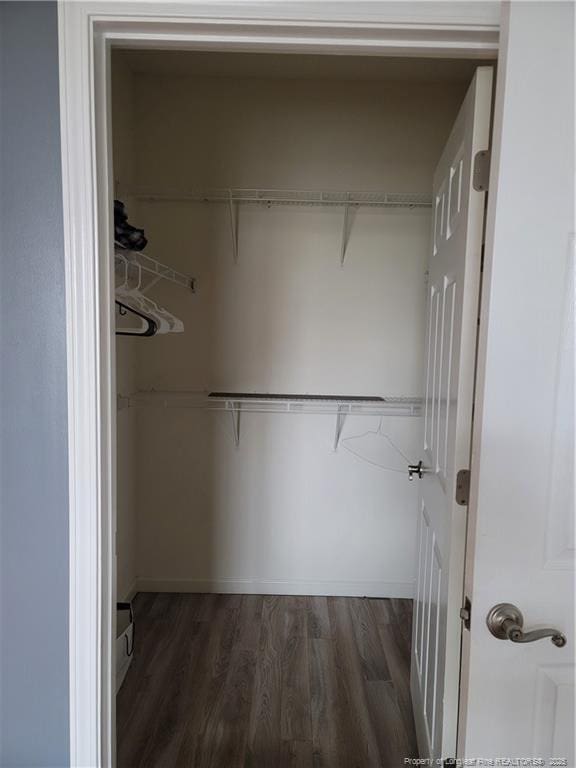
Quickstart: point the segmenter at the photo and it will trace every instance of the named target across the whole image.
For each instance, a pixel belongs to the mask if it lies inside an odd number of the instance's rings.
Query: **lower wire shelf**
[[[229,392],[161,391],[152,390],[136,392],[127,396],[118,395],[118,409],[129,407],[143,408],[147,407],[166,408],[194,408],[209,411],[228,411],[232,418],[235,444],[239,446],[240,436],[240,413],[278,413],[336,415],[334,450],[337,450],[346,417],[352,415],[414,417],[420,416],[422,411],[422,399],[414,397],[390,397],[299,394],[285,394]]]

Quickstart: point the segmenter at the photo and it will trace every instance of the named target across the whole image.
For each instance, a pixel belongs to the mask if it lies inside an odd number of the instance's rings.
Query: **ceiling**
[[[134,73],[173,75],[190,75],[222,77],[273,78],[295,79],[300,78],[342,80],[437,82],[466,83],[470,81],[476,68],[484,63],[478,60],[371,57],[306,54],[230,53],[172,50],[117,49],[113,51],[113,66],[126,67]]]

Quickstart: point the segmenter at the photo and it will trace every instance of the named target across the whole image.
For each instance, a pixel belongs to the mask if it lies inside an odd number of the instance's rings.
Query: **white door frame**
[[[109,105],[109,48],[114,45],[157,48],[362,55],[494,59],[498,53],[499,11],[498,3],[432,2],[375,2],[371,0],[338,0],[334,2],[269,0],[265,3],[245,0],[200,2],[74,2],[59,0],[59,38],[66,289],[69,467],[70,565],[70,765],[77,767],[113,766],[114,702],[112,633],[113,629],[115,508],[115,380],[112,286],[111,195]]]

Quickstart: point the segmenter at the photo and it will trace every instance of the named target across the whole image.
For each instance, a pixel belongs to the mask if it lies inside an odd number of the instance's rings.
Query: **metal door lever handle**
[[[514,604],[502,603],[494,606],[487,615],[486,623],[491,633],[499,639],[506,639],[516,643],[527,643],[550,637],[552,643],[558,647],[566,646],[567,639],[563,633],[553,628],[545,628],[524,632],[523,627],[524,618],[521,612]]]

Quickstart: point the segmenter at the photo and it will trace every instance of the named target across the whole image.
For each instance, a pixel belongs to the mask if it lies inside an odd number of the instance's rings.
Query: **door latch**
[[[421,459],[417,464],[412,464],[408,465],[408,477],[411,482],[414,478],[415,475],[418,479],[422,479],[424,473],[430,472],[430,470],[424,467]]]
[[[460,610],[460,614],[459,614],[464,626],[468,630],[470,630],[471,620],[471,602],[469,598],[465,596],[464,605]]]

